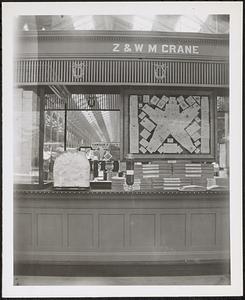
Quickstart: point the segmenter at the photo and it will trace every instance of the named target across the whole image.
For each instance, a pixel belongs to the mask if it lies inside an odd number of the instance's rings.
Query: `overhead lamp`
[[[199,32],[201,28],[207,19],[208,17],[208,15],[204,15],[199,14],[201,15],[181,15],[175,26],[175,31],[178,32]]]
[[[25,25],[24,23],[23,30],[25,31],[29,31],[29,27],[27,23]]]
[[[74,30],[92,30],[94,29],[94,25],[93,18],[92,16],[71,16],[74,28],[76,29]]]
[[[133,21],[133,30],[137,30],[148,31],[152,30],[152,27],[155,16],[145,16],[141,15],[143,16],[134,16]]]

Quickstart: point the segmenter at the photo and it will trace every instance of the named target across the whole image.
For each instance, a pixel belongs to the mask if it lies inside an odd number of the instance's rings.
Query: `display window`
[[[57,157],[65,151],[76,151],[82,147],[87,148],[87,156],[90,161],[96,160],[101,161],[105,161],[120,160],[120,100],[119,95],[105,94],[74,94],[65,101],[53,95],[46,95],[45,99],[44,126],[43,161],[43,178],[44,182],[53,182],[53,173],[54,163]]]
[[[174,92],[163,91],[161,92],[150,92],[143,94],[128,94],[128,112],[129,116],[128,125],[128,152],[134,154],[137,159],[199,159],[215,160],[215,148],[214,144],[215,130],[215,100],[212,93],[202,92],[191,92],[186,91]]]
[[[128,153],[133,154],[135,161],[150,162],[156,160],[179,160],[207,162],[217,163],[222,176],[227,176],[229,165],[228,159],[229,137],[229,102],[227,96],[218,96],[211,92],[203,91],[167,91],[151,90],[138,92],[137,90],[124,93],[124,98],[119,94],[73,94],[65,100],[54,94],[45,94],[44,111],[40,113],[40,104],[39,98],[35,92],[18,89],[16,93],[15,130],[16,134],[15,143],[15,184],[39,184],[41,176],[43,183],[53,182],[53,169],[56,158],[65,151],[76,150],[82,147],[90,148],[87,154],[88,159],[102,161],[123,161]],[[40,136],[40,117],[43,113],[43,145],[41,145]],[[39,149],[43,149],[41,155]]]
[[[14,182],[17,184],[39,184],[39,136],[40,114],[40,100],[35,91],[30,91],[19,88],[15,90],[14,99],[14,130],[13,134],[14,148]]]

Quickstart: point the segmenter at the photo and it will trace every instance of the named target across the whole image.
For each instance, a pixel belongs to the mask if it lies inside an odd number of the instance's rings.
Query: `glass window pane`
[[[39,98],[35,92],[31,91],[26,91],[20,88],[15,90],[14,99],[14,168],[14,183],[19,184],[29,184],[38,183],[39,179],[39,119],[40,115],[39,110]]]
[[[81,146],[91,147],[95,150],[101,146],[102,148],[106,149],[105,153],[110,157],[108,151],[112,157],[110,158],[113,159],[118,160],[120,155],[120,111],[67,111],[67,149],[72,148],[77,148]],[[103,159],[103,157],[98,157],[98,159]]]
[[[57,156],[64,151],[64,137],[65,111],[56,111],[50,110],[52,111],[45,111],[44,142],[43,160],[44,182],[53,181],[53,168],[54,162]]]

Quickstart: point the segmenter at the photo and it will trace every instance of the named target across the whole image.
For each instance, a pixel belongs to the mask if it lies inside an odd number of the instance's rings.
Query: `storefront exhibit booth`
[[[169,273],[172,265],[177,270],[201,273],[229,273],[230,244],[229,235],[229,188],[223,188],[228,181],[229,165],[228,155],[229,69],[229,35],[145,32],[63,31],[28,31],[18,33],[15,66],[15,93],[14,99],[16,138],[14,206],[14,253],[16,274],[25,274],[27,264],[35,275],[46,265],[45,272],[65,274],[61,266],[98,265],[115,265],[136,264],[140,266],[165,264]],[[134,189],[127,190],[108,177],[109,185],[87,189],[55,189],[52,185],[52,167],[45,162],[61,149],[66,151],[80,145],[88,146],[109,141],[111,136],[115,148],[110,149],[108,160],[117,160],[123,174],[126,155],[132,153],[134,160]],[[188,185],[198,185],[206,188],[189,190],[179,188]],[[208,189],[216,178],[216,189]],[[110,119],[109,125],[104,117],[109,111]],[[219,163],[219,170],[213,170],[214,163]],[[91,129],[96,122],[96,130]]]

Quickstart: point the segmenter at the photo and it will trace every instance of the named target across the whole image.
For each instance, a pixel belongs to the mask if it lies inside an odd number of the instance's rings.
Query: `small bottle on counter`
[[[116,172],[115,173],[119,172],[119,162],[118,161],[114,161],[113,163],[113,167],[112,172]]]
[[[108,177],[108,173],[107,170],[104,170],[103,173],[103,180],[106,181],[107,181]]]
[[[132,186],[134,183],[134,161],[133,156],[132,154],[128,154],[126,157],[126,181],[127,185]]]
[[[105,161],[101,161],[100,166],[100,170],[103,171],[106,169],[106,162]]]
[[[94,160],[93,163],[93,172],[94,178],[97,178],[99,175],[99,164],[98,160]]]

